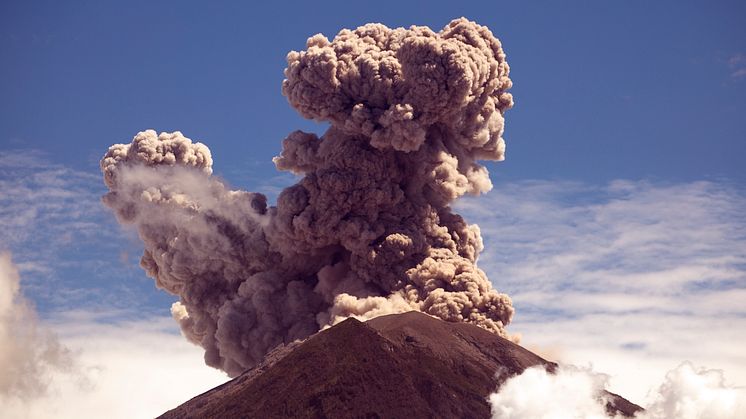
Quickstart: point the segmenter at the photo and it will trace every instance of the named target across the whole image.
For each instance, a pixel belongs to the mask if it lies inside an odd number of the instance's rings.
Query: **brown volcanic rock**
[[[499,385],[496,373],[505,378],[534,365],[544,365],[552,371],[556,365],[505,339],[473,325],[462,323],[449,323],[418,312],[378,317],[365,323],[350,319],[300,342],[272,351],[261,365],[222,385],[199,396],[164,414],[161,418],[385,418],[489,418],[490,410],[486,397]],[[613,394],[615,400],[608,410],[630,415],[641,408]]]

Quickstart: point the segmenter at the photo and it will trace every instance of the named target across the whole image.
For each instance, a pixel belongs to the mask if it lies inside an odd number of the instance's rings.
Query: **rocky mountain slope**
[[[501,381],[532,366],[545,365],[551,372],[556,365],[509,341],[476,326],[463,323],[449,323],[418,312],[378,317],[365,323],[351,318],[300,342],[281,347],[270,353],[263,363],[232,380],[201,395],[162,415],[163,419],[190,418],[487,418],[491,415],[487,396],[496,390]],[[611,403],[607,405],[607,410],[629,416],[641,408],[619,396],[611,394]]]

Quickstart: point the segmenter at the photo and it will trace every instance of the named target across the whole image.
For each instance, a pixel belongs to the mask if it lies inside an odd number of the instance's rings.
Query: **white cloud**
[[[101,235],[98,221],[105,213],[100,203],[101,187],[101,178],[95,174],[73,170],[45,161],[38,152],[26,150],[3,151],[3,156],[0,160],[0,188],[4,192],[0,196],[0,208],[2,212],[0,219],[0,237],[7,247],[13,248],[22,244],[27,245],[31,242],[44,242],[48,245],[57,246],[67,244],[74,238],[93,237]]]
[[[642,401],[664,373],[685,359],[723,369],[738,383],[746,384],[746,254],[746,198],[743,191],[725,183],[701,182],[670,184],[618,181],[602,186],[560,181],[525,181],[502,185],[485,197],[461,201],[458,208],[468,221],[480,224],[486,247],[479,262],[498,290],[509,293],[515,302],[516,316],[509,330],[522,333],[524,346],[550,349],[563,362],[581,365],[592,363],[596,369],[610,374],[610,389],[634,401]]]
[[[72,169],[46,160],[43,153],[32,150],[2,150],[0,155],[0,249],[13,251],[15,264],[24,278],[24,293],[30,300],[35,302],[42,317],[53,311],[59,311],[84,306],[136,308],[153,312],[153,300],[164,302],[162,312],[166,312],[170,302],[168,297],[155,292],[152,283],[129,257],[140,253],[142,247],[134,232],[119,228],[113,220],[113,216],[102,205],[100,199],[105,190],[100,173]]]
[[[9,252],[0,252],[0,402],[26,401],[45,396],[50,384],[50,374],[70,374],[74,367],[73,358],[69,350],[58,342],[57,338],[50,332],[39,325],[34,309],[20,292],[20,277]]]
[[[741,53],[736,53],[729,58],[728,63],[729,67],[731,71],[731,77],[735,79],[740,79],[746,77],[746,55]]]
[[[205,366],[202,360],[203,350],[188,343],[176,332],[178,328],[171,317],[155,317],[126,320],[141,315],[132,311],[114,310],[106,312],[75,311],[52,314],[52,321],[40,322],[32,306],[22,295],[20,276],[8,252],[0,253],[0,401],[2,417],[35,419],[48,418],[115,418],[154,417],[227,380],[223,373]]]
[[[609,416],[604,407],[608,400],[602,391],[608,387],[608,377],[591,369],[562,365],[552,375],[541,367],[529,368],[519,375],[507,379],[489,398],[493,419],[512,419],[517,418],[546,419],[579,418],[585,419],[608,418]],[[636,415],[636,419],[738,419],[746,416],[746,390],[728,385],[722,371],[695,367],[690,362],[685,362],[667,373],[663,382],[653,394],[651,403],[646,406],[646,410]]]
[[[49,390],[45,396],[30,400],[14,400],[3,406],[4,414],[14,418],[38,419],[52,417],[62,419],[71,418],[101,418],[117,419],[154,417],[228,380],[223,373],[205,366],[202,359],[203,350],[186,342],[182,336],[175,332],[177,328],[170,317],[141,319],[135,321],[117,320],[126,312],[96,313],[79,311],[58,314],[57,319],[49,324],[59,335],[61,342],[76,353],[81,375],[54,374],[50,376]]]
[[[639,418],[644,419],[666,419],[670,418],[691,419],[737,419],[746,417],[746,391],[742,388],[733,387],[727,384],[723,371],[696,367],[689,362],[685,362],[675,369],[667,373],[664,381],[659,388],[654,401]]]
[[[574,418],[593,419],[608,418],[605,411],[602,391],[606,385],[606,376],[587,370],[564,365],[551,375],[542,367],[527,368],[522,374],[510,378],[502,384],[498,392],[488,396],[493,419],[551,419]]]
[[[24,276],[26,294],[38,303],[42,297],[47,305],[80,303],[82,299],[69,299],[58,294],[59,281],[63,282],[67,291],[75,290],[89,294],[94,291],[81,285],[82,279],[90,279],[82,274],[97,272],[99,277],[113,272],[113,267],[124,268],[110,262],[102,263],[101,254],[118,254],[122,245],[111,239],[120,233],[105,225],[110,216],[104,210],[100,202],[102,190],[100,176],[63,167],[44,160],[41,154],[32,150],[3,150],[0,162],[0,250],[12,250],[18,268]]]

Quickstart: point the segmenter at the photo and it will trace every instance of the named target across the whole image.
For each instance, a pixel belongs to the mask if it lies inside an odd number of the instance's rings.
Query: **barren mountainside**
[[[531,366],[544,365],[551,371],[556,365],[505,339],[471,324],[446,322],[415,311],[406,313],[379,317],[364,323],[352,318],[318,333],[304,341],[276,349],[258,366],[162,415],[163,419],[188,418],[487,418],[491,415],[486,397],[497,389],[500,381]],[[612,394],[613,404],[606,408],[627,416],[641,408]]]

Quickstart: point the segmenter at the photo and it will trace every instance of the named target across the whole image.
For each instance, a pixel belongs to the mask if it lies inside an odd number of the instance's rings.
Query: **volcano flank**
[[[201,395],[162,415],[161,419],[193,418],[490,418],[490,408],[487,398],[502,382],[532,366],[543,365],[550,372],[558,366],[510,341],[471,324],[446,322],[419,312],[381,316],[363,323],[352,317],[305,340],[279,347],[269,353],[263,362],[232,380]],[[630,416],[643,409],[618,395],[607,393],[607,412]]]

